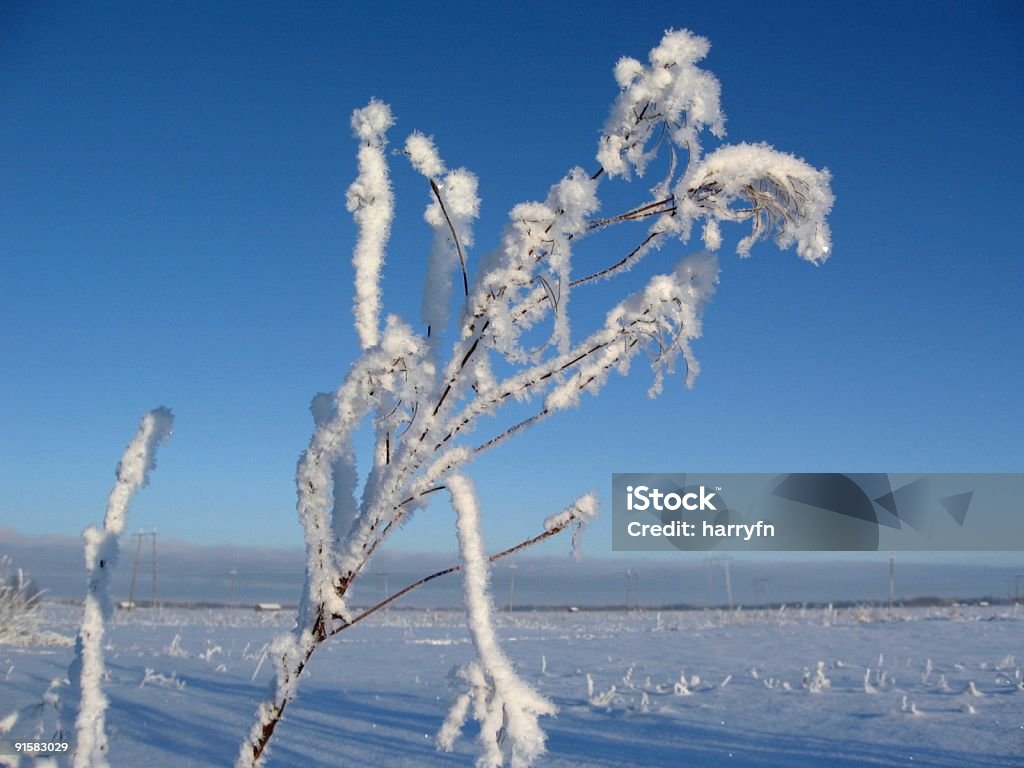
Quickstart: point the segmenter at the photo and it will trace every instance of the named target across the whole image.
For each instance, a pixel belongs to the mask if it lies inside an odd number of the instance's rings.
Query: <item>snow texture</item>
[[[872,768],[901,766],[1019,768],[1022,706],[1020,637],[1024,626],[1023,606],[895,608],[850,605],[832,612],[795,603],[780,609],[663,611],[565,610],[499,612],[494,618],[506,654],[529,683],[559,705],[558,717],[543,720],[547,751],[537,767],[617,766],[635,768],[738,766],[742,768]],[[465,611],[419,609],[383,613],[354,628],[344,644],[320,655],[278,731],[268,768],[440,767],[472,766],[478,748],[474,723],[449,753],[437,752],[432,738],[445,718],[438,701],[450,701],[445,674],[472,662],[475,650],[465,631]],[[107,713],[112,763],[125,768],[223,768],[234,760],[239,732],[273,671],[265,662],[253,681],[266,642],[293,622],[295,613],[261,614],[248,610],[163,608],[158,612],[144,608],[118,615],[103,638],[113,674],[105,683],[112,703]],[[19,712],[4,741],[52,740],[55,729],[52,691],[40,696],[50,679],[65,677],[72,648],[0,646],[0,719]],[[81,606],[43,603],[44,628],[73,635],[80,620]],[[801,564],[803,585],[831,583],[837,560]],[[817,660],[824,660],[830,687],[814,695],[799,685],[805,668],[814,673]],[[184,687],[141,685],[147,670],[186,682]],[[586,675],[592,676],[594,697],[617,688],[603,707],[588,701]],[[884,587],[865,578],[861,597],[884,597]],[[677,697],[672,689],[684,669],[691,696]],[[168,653],[174,637],[180,635],[184,657]],[[224,654],[204,659],[207,644],[223,647]],[[926,683],[920,674],[929,658],[935,671]],[[864,673],[869,673],[874,693],[864,693]],[[35,768],[32,760],[22,758],[20,768]],[[970,695],[969,682],[984,696]],[[624,681],[633,666],[632,687]],[[519,575],[528,577],[521,558]]]

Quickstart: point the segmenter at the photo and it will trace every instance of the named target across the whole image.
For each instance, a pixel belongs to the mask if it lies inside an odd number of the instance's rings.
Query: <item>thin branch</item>
[[[589,283],[612,274],[640,255],[651,242],[664,232],[651,232],[643,241],[624,257],[617,262],[595,273],[570,281],[569,285],[572,289],[578,285]],[[517,322],[548,298],[547,294],[542,287],[534,291],[519,304],[513,317],[513,322]]]
[[[445,486],[433,486],[416,494],[407,497],[393,507],[400,513],[385,526],[381,534],[368,545],[364,545],[362,552],[362,564],[367,562],[393,525],[401,520],[402,508],[422,497],[445,489]],[[361,571],[361,565],[359,569],[350,572],[340,578],[335,590],[339,596],[344,597],[352,583]],[[371,529],[371,533],[375,530],[376,524]]]
[[[424,577],[412,583],[368,609],[354,618],[329,631],[328,636],[333,636],[361,621],[392,603],[415,589],[436,579],[462,570],[462,565],[455,565]],[[529,539],[523,541],[510,548],[489,556],[489,562],[493,562],[532,546],[563,531],[569,524],[570,520],[563,525],[546,531]],[[342,617],[335,616],[336,620]]]
[[[519,432],[536,423],[543,419],[549,415],[549,409],[545,408],[539,412],[520,422],[510,427],[500,434],[473,449],[473,453],[477,454],[489,449],[513,436]]]
[[[294,673],[296,677],[300,676],[316,649],[329,638],[358,623],[417,588],[435,579],[461,571],[461,565],[455,565],[422,578],[363,612],[350,621],[345,621],[342,617],[336,616],[331,617],[342,620],[342,624],[327,631],[324,626],[322,613],[318,616],[314,633],[315,641],[307,650],[303,658],[297,665]],[[262,727],[260,733],[252,747],[253,765],[258,762],[282,717],[291,697],[286,697],[278,703],[274,704],[267,720]],[[489,562],[493,562],[530,547],[565,530],[572,522],[571,518],[562,525],[548,530],[489,557]],[[423,492],[427,493],[444,488],[443,486]]]
[[[465,256],[453,223],[450,218],[445,206],[438,186],[434,180],[430,178],[430,186],[438,202],[447,223],[453,239],[460,262],[464,285],[464,294],[468,299],[468,280]]]
[[[599,279],[615,272],[642,253],[651,242],[657,237],[664,233],[660,232],[651,232],[641,243],[628,254],[619,261],[614,264],[599,271],[578,279],[574,280],[570,283],[570,287],[572,287]]]
[[[263,724],[258,738],[252,745],[252,764],[257,765],[283,715],[286,708],[292,697],[285,697],[278,703],[273,704],[267,720]],[[307,649],[304,657],[297,665],[295,671],[295,677],[299,677],[315,650],[324,640],[318,636],[317,642]]]
[[[593,221],[588,224],[588,229],[592,230],[623,221],[635,220],[664,213],[674,213],[676,208],[674,195],[670,195],[666,198],[643,205],[615,216]],[[660,210],[660,206],[668,206]]]

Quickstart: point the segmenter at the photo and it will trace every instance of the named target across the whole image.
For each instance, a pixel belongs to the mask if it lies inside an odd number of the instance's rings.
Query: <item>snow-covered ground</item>
[[[1011,606],[882,610],[874,609],[659,613],[635,612],[543,612],[502,615],[497,626],[504,646],[523,677],[559,706],[558,718],[544,718],[549,750],[542,766],[890,766],[1007,766],[1024,764],[1024,608]],[[262,654],[270,638],[290,627],[291,616],[238,610],[143,610],[118,614],[107,635],[110,759],[113,767],[230,766],[272,674]],[[447,675],[473,655],[463,613],[397,610],[353,627],[316,654],[274,740],[269,766],[472,766],[476,753],[472,723],[452,754],[437,752],[433,740],[453,696]],[[53,679],[65,677],[72,652],[70,646],[0,646],[0,719],[17,708],[21,716],[7,740],[53,734],[57,710],[42,699]],[[81,609],[46,604],[45,626],[72,637]]]

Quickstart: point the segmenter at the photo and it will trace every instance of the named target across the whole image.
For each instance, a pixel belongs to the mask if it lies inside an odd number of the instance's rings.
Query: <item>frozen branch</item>
[[[140,422],[137,433],[125,450],[117,468],[115,485],[110,494],[102,529],[90,525],[83,533],[88,582],[81,628],[76,640],[75,657],[69,669],[72,697],[78,701],[78,712],[75,722],[76,748],[73,758],[73,768],[106,768],[108,748],[105,721],[108,702],[102,690],[102,682],[105,671],[103,652],[103,635],[113,611],[109,590],[110,580],[119,555],[118,536],[124,531],[128,505],[136,492],[147,484],[149,471],[155,468],[156,451],[159,444],[169,438],[173,425],[173,415],[169,409],[161,407],[147,413]]]
[[[480,722],[479,740],[484,752],[476,763],[479,768],[503,766],[507,758],[514,768],[529,766],[545,751],[545,736],[538,723],[539,716],[555,714],[556,708],[516,674],[510,661],[500,647],[493,624],[493,606],[489,591],[489,563],[485,555],[475,492],[469,480],[459,474],[448,478],[448,486],[457,516],[457,530],[464,577],[464,592],[468,624],[478,659],[463,670],[462,677],[470,686],[469,700],[459,698],[438,738],[438,746],[446,751],[450,750],[466,716],[468,703],[472,701],[474,718]]]
[[[632,58],[624,57],[616,64],[615,77],[621,89],[607,120],[597,156],[598,161],[609,176],[629,176],[631,168],[642,177],[648,163],[657,153],[657,144],[651,149],[650,144],[667,135],[675,145],[687,151],[692,163],[700,157],[699,133],[707,127],[717,137],[724,135],[724,117],[719,104],[720,86],[715,76],[695,66],[707,55],[710,48],[708,41],[685,30],[668,31],[658,46],[649,53],[649,67]]]
[[[393,216],[393,198],[384,148],[387,143],[385,135],[393,123],[390,107],[374,99],[368,106],[355,111],[352,118],[353,133],[362,141],[358,155],[359,175],[347,191],[347,208],[353,215],[359,230],[359,234],[353,257],[355,272],[355,323],[362,348],[367,349],[379,343],[380,274]]]
[[[830,173],[826,170],[818,171],[800,159],[762,144],[743,144],[724,146],[709,155],[679,183],[688,217],[706,216],[713,225],[716,220],[743,221],[750,220],[754,226],[751,234],[740,242],[737,253],[747,256],[754,242],[775,232],[775,242],[781,249],[795,244],[798,254],[806,260],[817,263],[827,259],[831,251],[830,232],[826,219],[834,200],[830,187]],[[705,232],[705,244],[714,251],[718,245],[717,226]],[[735,201],[745,201],[746,205],[734,206]]]
[[[545,520],[544,531],[513,546],[489,556],[488,561],[492,563],[509,556],[518,553],[560,533],[572,524],[574,529],[573,538],[573,545],[575,553],[580,532],[597,512],[597,501],[593,494],[587,494],[561,512]],[[436,579],[462,571],[462,564],[456,564],[421,578],[399,590],[351,619],[344,620],[330,632],[332,636],[365,619],[418,588]],[[344,619],[335,615],[334,619]]]

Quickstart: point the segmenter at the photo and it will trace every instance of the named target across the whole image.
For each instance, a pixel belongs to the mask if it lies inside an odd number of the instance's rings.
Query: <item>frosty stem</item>
[[[416,589],[438,578],[460,572],[462,568],[462,564],[456,564],[436,572],[415,581],[346,622],[331,630],[330,634],[334,635],[365,619]],[[565,524],[537,535],[500,552],[490,555],[487,560],[492,563],[503,558],[526,549],[565,530],[570,521]]]
[[[134,438],[125,450],[117,467],[116,482],[110,494],[102,530],[92,524],[84,532],[86,565],[88,570],[88,584],[81,628],[76,641],[75,657],[68,671],[73,695],[78,697],[78,712],[75,720],[76,750],[73,756],[73,768],[106,768],[108,747],[105,720],[108,701],[102,690],[102,680],[104,676],[103,638],[106,624],[113,614],[109,585],[119,552],[118,536],[123,532],[126,522],[128,505],[136,492],[148,482],[148,472],[155,467],[156,446],[170,437],[174,417],[167,408],[157,408],[144,415]]]
[[[301,675],[316,649],[331,637],[353,626],[418,588],[438,578],[462,571],[462,566],[457,564],[415,581],[394,594],[351,619],[347,620],[340,616],[332,617],[342,623],[327,630],[325,617],[321,615],[316,623],[323,631],[315,634],[294,667],[294,677]],[[267,718],[253,729],[247,746],[252,752],[244,752],[236,765],[258,765],[288,704],[294,696],[294,689],[287,695],[280,695],[271,703],[264,703]],[[571,518],[538,534],[502,551],[489,556],[489,561],[493,562],[526,549],[560,533],[574,522]]]

